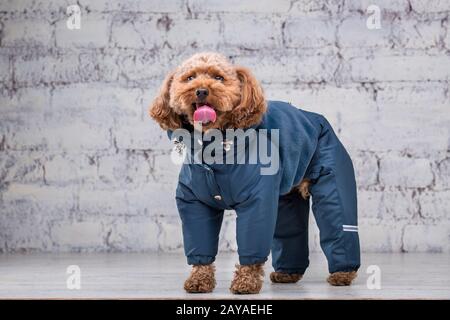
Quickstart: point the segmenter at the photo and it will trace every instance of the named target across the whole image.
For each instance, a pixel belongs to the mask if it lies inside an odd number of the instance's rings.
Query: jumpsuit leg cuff
[[[246,256],[245,256],[239,256],[239,261],[240,265],[245,265],[260,264],[264,263],[267,261],[267,257]]]
[[[329,273],[342,272],[347,272],[358,271],[360,265],[355,265],[353,266],[338,266],[333,268],[329,268]]]
[[[187,263],[190,265],[208,265],[214,262],[216,257],[210,256],[194,255],[192,256],[187,256]]]
[[[295,269],[289,268],[288,269],[284,268],[278,268],[274,270],[277,271],[275,272],[290,274],[304,274],[306,270],[306,268]]]

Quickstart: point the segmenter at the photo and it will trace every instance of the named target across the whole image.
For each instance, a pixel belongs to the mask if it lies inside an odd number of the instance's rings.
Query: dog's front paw
[[[334,286],[349,286],[352,282],[357,276],[357,272],[355,271],[352,271],[348,272],[337,272],[330,274],[328,278],[327,279],[328,283]]]
[[[300,274],[292,274],[280,272],[273,272],[270,274],[270,278],[273,283],[295,283],[299,281],[302,277],[304,275]]]
[[[263,268],[263,264],[255,264],[253,265],[236,265],[236,270],[231,284],[230,291],[235,294],[255,294],[259,293],[262,287],[263,281],[264,272]]]
[[[208,293],[212,292],[215,287],[216,283],[214,272],[215,272],[215,267],[211,264],[209,265],[194,265],[190,275],[184,284],[184,289],[189,293]]]

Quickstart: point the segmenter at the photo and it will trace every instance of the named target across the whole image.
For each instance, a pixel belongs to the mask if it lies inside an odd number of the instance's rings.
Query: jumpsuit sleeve
[[[188,264],[193,265],[203,265],[210,264],[214,261],[218,251],[219,234],[223,218],[223,210],[219,210],[211,207],[197,199],[189,187],[179,182],[176,193],[176,201],[182,224],[184,249]]]

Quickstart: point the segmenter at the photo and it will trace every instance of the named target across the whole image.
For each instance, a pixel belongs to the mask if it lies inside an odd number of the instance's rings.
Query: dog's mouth
[[[193,103],[193,107],[195,110],[193,116],[194,123],[195,122],[199,122],[203,124],[213,123],[215,122],[217,118],[217,114],[214,108],[214,107],[207,103],[201,102],[195,102],[197,103]]]

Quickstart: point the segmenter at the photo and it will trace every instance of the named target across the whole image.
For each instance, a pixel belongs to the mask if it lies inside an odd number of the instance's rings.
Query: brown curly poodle
[[[195,112],[204,105],[214,109],[216,115],[214,121],[206,122],[201,129],[205,131],[212,128],[224,129],[233,128],[231,129],[247,128],[260,122],[267,106],[263,91],[259,83],[248,69],[234,65],[225,57],[217,53],[199,53],[186,60],[166,77],[160,92],[150,107],[150,114],[164,130],[174,130],[183,127],[183,124],[188,123],[195,125]],[[230,289],[232,293],[239,294],[259,293],[262,287],[264,271],[262,263],[252,265],[237,265]],[[194,265],[191,273],[184,285],[185,291],[193,293],[201,293],[211,292],[216,284],[214,275],[215,269],[213,265]],[[356,276],[356,272],[350,273],[341,272],[329,276],[328,282],[334,286],[349,285]],[[274,272],[269,276],[273,283],[293,283],[298,281],[302,278],[302,274],[291,274]],[[296,187],[299,195],[305,198],[309,196],[308,186],[310,182],[305,180]]]

